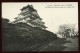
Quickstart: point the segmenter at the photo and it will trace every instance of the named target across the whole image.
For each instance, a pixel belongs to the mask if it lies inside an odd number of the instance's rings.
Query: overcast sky
[[[47,3],[49,2],[45,3],[47,2],[43,3],[27,3],[28,2],[22,3],[13,3],[9,2],[11,3],[7,2],[3,2],[2,5],[2,17],[4,18],[8,18],[11,22],[15,20],[13,19],[18,16],[18,15],[21,11],[20,10],[21,8],[28,5],[29,4],[31,5],[32,4],[33,6],[37,11],[39,15],[43,20],[42,21],[46,23],[44,24],[48,27],[47,30],[54,32],[56,32],[58,30],[58,26],[64,24],[76,24],[77,26],[78,20],[78,3],[76,2],[55,2]]]

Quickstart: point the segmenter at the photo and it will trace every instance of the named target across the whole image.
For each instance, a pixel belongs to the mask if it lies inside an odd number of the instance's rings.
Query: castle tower
[[[39,16],[36,9],[34,9],[32,5],[28,5],[26,6],[21,9],[20,8],[21,12],[22,13],[18,14],[18,17],[16,17],[14,23],[19,23],[20,22],[27,23],[29,25],[33,27],[39,27],[43,29],[47,28],[44,26],[44,22],[42,22],[42,20]]]

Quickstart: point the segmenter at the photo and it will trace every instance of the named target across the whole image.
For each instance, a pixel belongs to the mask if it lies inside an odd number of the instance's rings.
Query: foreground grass
[[[78,38],[73,38],[75,39],[71,38],[67,38],[65,39],[61,38],[59,39],[54,42],[54,41],[44,47],[40,50],[38,51],[78,51]]]

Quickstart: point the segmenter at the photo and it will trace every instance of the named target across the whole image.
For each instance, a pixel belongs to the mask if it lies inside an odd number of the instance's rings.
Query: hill
[[[30,26],[25,23],[19,23],[15,24],[9,23],[9,20],[7,19],[2,19],[2,34],[3,32],[2,39],[2,43],[3,47],[2,45],[3,51],[31,51],[38,48],[39,47],[51,41],[53,41],[57,39],[58,39],[57,35],[49,31],[41,29],[42,28],[35,27],[35,28]]]

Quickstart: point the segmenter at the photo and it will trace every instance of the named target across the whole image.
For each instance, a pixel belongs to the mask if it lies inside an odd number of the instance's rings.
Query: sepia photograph
[[[79,51],[78,44],[79,44],[78,41],[78,34],[79,36],[78,29],[78,2],[2,2],[2,17],[1,15],[2,19],[2,51],[16,52],[16,51],[20,52],[21,51],[34,51],[38,52],[51,51]]]

